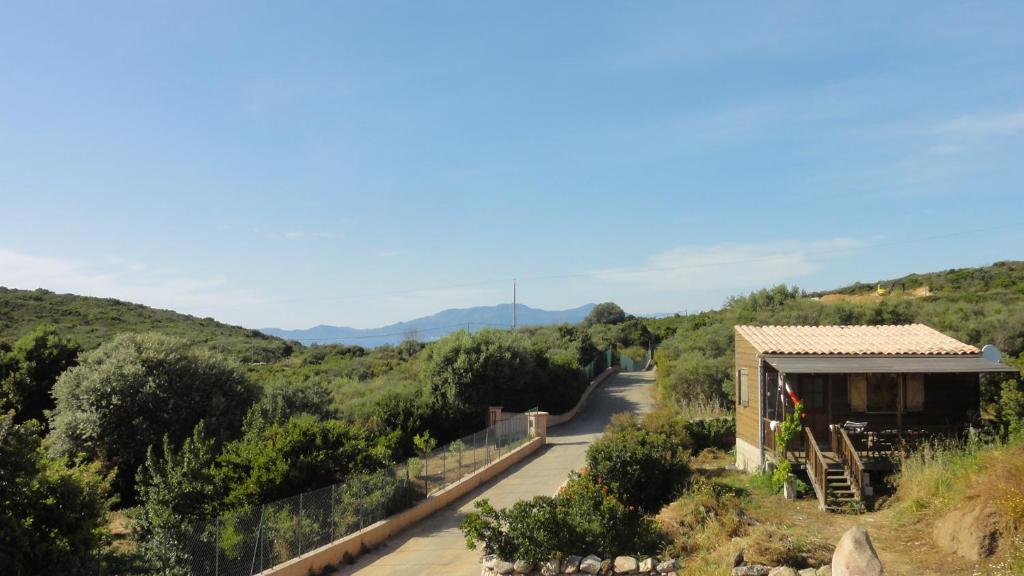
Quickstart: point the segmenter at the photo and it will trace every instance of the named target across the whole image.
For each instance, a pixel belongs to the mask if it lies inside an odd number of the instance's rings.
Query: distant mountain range
[[[512,303],[499,305],[445,310],[436,314],[376,328],[360,329],[341,326],[320,325],[305,329],[290,330],[275,328],[264,328],[259,330],[268,335],[298,341],[304,344],[354,344],[366,347],[374,347],[387,344],[396,344],[406,339],[412,338],[422,341],[435,340],[457,330],[464,329],[474,332],[486,327],[510,328],[512,320]],[[523,304],[516,304],[517,326],[577,323],[583,320],[596,304],[591,303],[573,309],[552,311],[533,308]]]

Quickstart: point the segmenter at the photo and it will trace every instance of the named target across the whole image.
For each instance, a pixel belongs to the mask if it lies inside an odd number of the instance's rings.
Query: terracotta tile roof
[[[910,325],[850,326],[736,326],[736,332],[749,341],[758,352],[772,354],[880,355],[975,355],[981,353],[978,348],[961,342],[923,324]]]

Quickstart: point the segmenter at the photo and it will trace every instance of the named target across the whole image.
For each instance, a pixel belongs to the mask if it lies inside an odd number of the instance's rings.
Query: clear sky
[[[1024,257],[1024,4],[1017,2],[476,2],[175,2],[6,2],[0,5],[0,285],[116,297],[250,326],[302,327],[322,323],[368,327],[456,307],[511,301],[511,277],[519,278],[519,301],[536,307],[560,308],[613,299],[635,314],[718,307],[727,296],[781,281],[819,290],[851,282]]]

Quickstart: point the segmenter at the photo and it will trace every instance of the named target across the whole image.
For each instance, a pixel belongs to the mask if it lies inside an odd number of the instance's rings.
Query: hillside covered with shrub
[[[291,354],[296,345],[279,338],[268,336],[258,331],[222,323],[210,318],[202,318],[115,299],[55,293],[44,289],[22,290],[0,287],[0,341],[14,341],[42,325],[53,325],[62,337],[71,339],[84,350],[91,350],[121,333],[135,333],[154,332],[184,338],[230,356],[241,362],[273,362]]]
[[[928,274],[912,274],[899,279],[855,284],[830,293],[806,293],[798,288],[782,285],[729,299],[721,309],[685,316],[677,316],[647,321],[648,328],[661,342],[656,354],[658,369],[658,388],[665,400],[690,403],[700,400],[729,405],[733,396],[734,326],[742,324],[771,325],[789,325],[894,324],[923,323],[963,341],[979,346],[994,344],[1003,352],[1005,361],[1019,362],[1024,349],[1024,262],[1000,262],[990,266],[952,270]],[[993,403],[999,388],[990,385],[985,400]],[[878,295],[879,284],[887,290],[885,295]]]

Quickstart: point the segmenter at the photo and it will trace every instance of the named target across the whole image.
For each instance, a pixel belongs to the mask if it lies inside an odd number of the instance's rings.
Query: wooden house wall
[[[735,334],[735,369],[734,376],[737,380],[736,385],[736,419],[737,437],[756,447],[760,447],[759,422],[760,406],[759,401],[761,384],[758,371],[759,360],[757,352],[751,344],[738,333]],[[743,406],[740,401],[739,393],[738,374],[740,369],[746,369],[748,376],[748,393],[749,401],[747,406]]]

